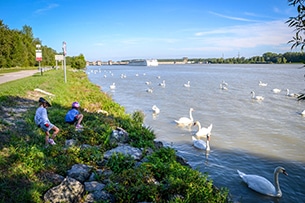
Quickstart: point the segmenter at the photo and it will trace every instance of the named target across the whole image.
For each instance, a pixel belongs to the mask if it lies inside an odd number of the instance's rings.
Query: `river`
[[[193,168],[209,175],[216,187],[224,187],[228,188],[234,200],[241,202],[305,202],[305,118],[300,114],[305,108],[305,101],[298,101],[294,98],[286,96],[286,89],[293,93],[305,92],[304,87],[305,82],[304,78],[305,68],[300,64],[274,65],[238,65],[234,64],[218,65],[209,64],[195,65],[160,65],[156,67],[134,66],[123,65],[119,66],[89,66],[86,71],[91,82],[101,86],[101,90],[111,95],[114,101],[125,107],[127,114],[139,110],[143,111],[145,115],[144,123],[152,128],[156,135],[156,140],[160,141],[176,150],[178,154],[185,158]],[[253,191],[246,186],[238,175],[237,170],[250,174],[255,174],[263,176],[273,182],[273,171],[276,166],[283,166],[289,175],[279,174],[279,181],[283,195],[280,199],[262,195]],[[208,154],[193,147],[191,136],[199,129],[195,125],[191,129],[178,127],[174,121],[183,116],[189,117],[189,108],[194,108],[192,115],[195,121],[199,121],[204,128],[213,123],[210,144],[211,149]],[[264,101],[256,101],[251,98],[251,91],[264,97]],[[159,107],[160,113],[155,117],[151,109],[154,104]],[[228,90],[222,90],[219,85],[224,81],[228,84]],[[280,93],[272,93],[274,88],[282,89]],[[259,86],[259,81],[269,84],[266,86]],[[110,90],[110,85],[115,83],[115,90]],[[183,86],[190,80],[190,87]],[[159,85],[164,79],[165,87]],[[152,93],[147,92],[148,87],[152,89]]]

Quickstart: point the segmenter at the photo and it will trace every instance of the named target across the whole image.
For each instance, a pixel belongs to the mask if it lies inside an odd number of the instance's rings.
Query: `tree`
[[[81,69],[85,68],[86,66],[86,62],[85,58],[83,54],[79,54],[81,55],[75,57],[71,57],[69,60],[69,62],[72,68]],[[67,63],[68,65],[68,60]]]
[[[285,22],[288,23],[289,23],[289,27],[294,27],[296,32],[296,33],[292,40],[291,40],[287,43],[293,43],[291,49],[300,46],[301,51],[303,51],[305,44],[305,39],[303,39],[303,36],[305,32],[305,4],[304,6],[305,0],[288,0],[290,6],[297,6],[297,10],[298,14],[296,17],[290,17],[288,21]],[[305,92],[298,97],[298,100],[305,100]]]
[[[300,46],[301,50],[303,50],[305,45],[305,40],[303,36],[305,31],[305,4],[304,6],[305,0],[288,0],[290,6],[298,7],[297,8],[298,15],[294,17],[290,17],[286,22],[286,24],[287,22],[289,27],[295,28],[295,36],[287,43],[293,43],[291,47],[291,49],[295,48]]]

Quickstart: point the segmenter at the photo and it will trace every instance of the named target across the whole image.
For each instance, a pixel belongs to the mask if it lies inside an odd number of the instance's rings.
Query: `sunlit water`
[[[178,154],[184,157],[194,169],[208,173],[216,186],[228,188],[234,200],[242,202],[305,202],[305,118],[300,114],[305,108],[305,101],[298,102],[295,98],[287,97],[286,92],[287,87],[294,94],[304,90],[304,70],[301,65],[160,65],[156,67],[149,67],[121,66],[112,66],[88,67],[87,72],[89,79],[95,84],[101,86],[101,90],[109,94],[118,103],[125,107],[127,114],[139,109],[145,113],[145,125],[150,126],[154,131],[158,140],[176,149]],[[279,175],[279,179],[283,196],[279,198],[266,197],[251,190],[242,182],[236,171],[237,169],[246,173],[262,175],[273,182],[273,171],[275,167],[280,165],[284,167],[290,176]],[[190,130],[176,126],[174,120],[184,116],[189,117],[189,108],[194,108],[193,116],[195,121],[200,121],[201,125],[207,127],[212,122],[213,126],[210,145],[212,149],[207,156],[204,151],[196,150],[192,145],[191,135],[199,129],[194,125]],[[251,99],[250,91],[255,91],[256,95],[264,96],[264,100],[260,102]],[[151,107],[157,105],[161,112],[157,117],[153,116]],[[220,84],[223,80],[228,83],[228,90],[220,90]],[[283,90],[277,94],[271,91],[274,87]],[[259,81],[269,84],[265,88],[258,85]],[[116,89],[111,91],[109,87],[112,83],[116,83]],[[166,84],[164,88],[158,85],[164,80]],[[190,88],[185,88],[184,84],[190,81]],[[145,91],[149,88],[153,88],[152,94]],[[146,85],[146,82],[151,82],[151,85]]]

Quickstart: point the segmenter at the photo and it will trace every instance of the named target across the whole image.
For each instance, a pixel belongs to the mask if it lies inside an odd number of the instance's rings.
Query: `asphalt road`
[[[35,70],[23,70],[23,71],[8,73],[0,73],[0,84],[1,84],[11,81],[16,80],[27,77],[34,75],[35,73],[39,73],[41,71]]]

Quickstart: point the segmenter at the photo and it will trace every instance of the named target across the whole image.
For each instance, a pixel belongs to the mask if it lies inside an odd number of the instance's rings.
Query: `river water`
[[[300,64],[280,65],[214,65],[210,64],[194,65],[160,65],[156,67],[132,66],[89,66],[86,70],[91,83],[101,86],[101,90],[111,95],[114,101],[125,107],[127,114],[139,110],[145,113],[145,124],[153,129],[156,135],[156,140],[160,141],[176,150],[178,154],[185,158],[193,168],[208,174],[216,186],[228,188],[234,200],[238,202],[305,202],[305,118],[300,114],[305,108],[305,101],[298,101],[294,98],[286,96],[286,88],[292,93],[304,92],[305,82],[304,77],[305,69]],[[279,198],[268,197],[255,192],[248,188],[241,180],[237,173],[237,169],[245,173],[261,175],[273,182],[273,171],[276,166],[283,166],[289,175],[279,174],[279,180],[283,196]],[[207,155],[205,151],[195,149],[192,145],[192,135],[198,130],[198,126],[194,126],[190,129],[177,126],[174,120],[184,116],[189,117],[189,108],[194,108],[192,115],[195,121],[200,121],[201,125],[206,127],[212,123],[213,125],[210,144],[211,150]],[[251,98],[251,91],[264,97],[264,101],[256,101]],[[157,105],[160,110],[159,115],[153,116],[152,105]],[[219,89],[223,80],[228,84],[228,90]],[[280,93],[272,93],[274,88],[282,89]],[[109,88],[113,82],[116,86],[115,91]],[[266,86],[259,86],[259,81],[269,84]],[[183,87],[190,80],[190,88]],[[164,79],[165,87],[159,85]],[[147,92],[147,88],[152,88],[152,93]]]

